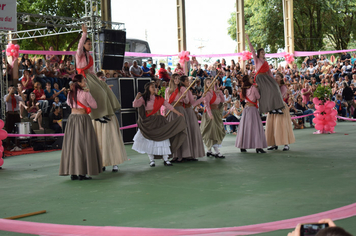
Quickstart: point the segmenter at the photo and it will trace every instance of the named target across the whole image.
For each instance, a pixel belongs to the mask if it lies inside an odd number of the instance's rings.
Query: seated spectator
[[[167,72],[170,77],[171,77],[173,73],[172,74],[171,67],[167,67]]]
[[[310,101],[310,97],[312,93],[311,91],[311,87],[310,87],[309,83],[306,83],[305,82],[304,87],[301,91],[302,96],[303,100],[303,103],[306,104]]]
[[[24,90],[26,95],[28,99],[29,98],[29,94],[34,91],[34,80],[35,76],[31,76],[30,78],[30,71],[26,70],[25,70],[22,78],[20,79]]]
[[[34,73],[34,66],[32,64],[30,59],[26,59],[25,61],[25,65],[24,69],[30,71],[30,74],[33,75]]]
[[[150,69],[152,66],[152,59],[148,59],[147,67]]]
[[[338,112],[338,114],[339,116],[346,117],[346,107],[348,106],[347,103],[342,100],[342,95],[338,94],[336,96],[335,107]],[[339,121],[343,121],[342,119]]]
[[[118,72],[114,71],[113,74],[113,78],[119,78],[119,76]]]
[[[208,77],[208,76],[205,71],[201,68],[201,64],[199,64],[198,67],[197,71],[196,76],[202,80],[203,82],[205,78]]]
[[[42,69],[44,70],[40,73],[44,73],[46,78],[50,80],[52,87],[54,86],[54,83],[58,83],[57,78],[54,77],[54,71],[49,61],[46,61],[45,65],[47,65]]]
[[[100,71],[96,73],[96,76],[102,81],[106,82],[106,77],[105,77],[103,72],[101,71]]]
[[[53,70],[54,78],[56,79],[58,84],[59,84],[60,88],[64,87],[64,81],[62,77],[61,78],[61,74],[59,69],[59,65],[57,62],[53,64]]]
[[[126,61],[125,60],[122,70],[122,72],[125,74],[122,76],[127,77],[131,77],[129,63]],[[106,77],[109,78],[111,77]]]
[[[347,76],[350,78],[351,78],[352,72],[352,66],[348,63],[350,62],[346,61],[344,66],[342,68],[342,72],[340,76],[344,77]]]
[[[308,108],[304,102],[303,103],[303,98],[298,96],[297,101],[295,104],[295,108],[298,110],[302,111],[303,113],[302,115],[312,114],[313,112],[313,110],[309,109]],[[310,127],[313,128],[314,128],[312,120],[313,120],[314,116],[315,115],[311,115],[310,117],[309,115],[309,119]],[[300,118],[302,119],[303,126],[304,124],[304,118]]]
[[[67,92],[65,88],[62,88],[60,91],[58,83],[55,83],[54,85],[54,89],[53,89],[56,93],[55,92],[56,96],[58,96],[60,101],[63,103],[65,103],[67,99]]]
[[[142,71],[141,67],[139,67],[136,60],[135,61],[134,59],[133,64],[130,68],[129,70],[132,77],[142,77],[143,73],[143,69]]]
[[[60,107],[58,108],[62,109],[62,104],[59,99],[59,97],[54,97],[54,102],[52,104],[52,109],[56,108],[54,107]]]
[[[306,70],[309,71],[310,75],[310,76],[315,77],[316,69],[317,68],[315,68],[313,63],[310,63],[309,66],[310,67]]]
[[[181,75],[180,76],[184,75],[184,73],[183,69],[180,64],[181,63],[177,63],[176,66],[175,71],[174,69],[174,73]]]
[[[350,65],[351,61],[351,55],[349,53],[345,52],[343,52],[341,56],[341,63],[346,64],[344,63],[349,63]]]
[[[334,222],[330,219],[323,219],[318,222],[319,223],[326,223],[330,226],[320,230],[315,236],[351,236],[353,235],[347,232],[347,231],[340,227],[336,226]],[[294,230],[295,231],[289,232],[287,236],[300,236],[301,234],[301,224],[298,224]]]
[[[204,64],[204,71],[206,75],[206,77],[209,77],[210,75],[210,71],[207,64]],[[236,71],[236,66],[235,69]]]
[[[54,100],[55,96],[56,98],[54,90],[51,87],[51,83],[49,82],[46,83],[46,88],[44,92],[45,92],[46,98],[48,100],[49,106],[52,106],[52,104]]]
[[[41,130],[45,129],[42,126],[42,111],[39,107],[40,104],[37,101],[36,96],[34,92],[33,91],[30,95],[29,101],[27,101],[27,106],[26,108],[28,112],[28,117],[29,119],[33,119],[33,122],[37,123],[38,121],[39,127],[40,131]]]
[[[70,80],[71,81],[76,74],[76,70],[73,64],[72,65],[70,60],[67,60],[67,66],[65,68],[66,71],[69,76],[70,79],[68,82],[68,86],[69,86],[69,82]]]
[[[60,77],[58,78],[62,79],[63,83],[63,87],[68,88],[69,86],[69,82],[71,81],[71,77],[68,73],[64,65],[64,63],[61,63],[59,66]]]
[[[146,77],[150,77],[151,76],[150,73],[150,68],[147,67],[147,63],[145,62],[143,62],[143,64],[141,68],[143,72],[143,75],[141,76]]]
[[[239,93],[238,93],[236,88],[233,88],[232,92],[231,99],[234,104],[235,101],[239,101],[240,100],[240,96]]]
[[[156,77],[156,64],[152,64],[151,68],[150,69],[150,77],[153,79],[159,79],[157,75]]]
[[[243,110],[243,108],[241,105],[239,100],[237,100],[233,103],[235,104],[229,109],[229,116],[227,116],[226,121],[227,122],[238,122],[240,121]],[[239,125],[230,125],[230,130],[234,133],[232,134],[236,135],[237,127]]]
[[[34,90],[33,93],[35,94],[36,102],[40,103],[39,104],[39,106],[43,113],[47,113],[48,111],[48,101],[47,101],[45,93],[43,89],[42,88],[41,84],[38,82],[36,82],[34,86]]]
[[[55,106],[51,111],[50,115],[49,113],[49,118],[50,128],[54,130],[56,134],[57,133],[63,133],[62,128],[62,119],[61,110],[59,106]]]
[[[47,82],[51,82],[50,80],[46,78],[44,73],[43,68],[44,68],[42,59],[38,59],[35,66],[33,71],[34,71],[35,78],[35,82],[40,82],[44,88]]]
[[[21,69],[25,69],[26,65],[25,61],[28,59],[29,59],[29,58],[28,54],[23,54],[21,58],[21,60],[19,64],[19,68]]]
[[[60,58],[56,55],[52,55],[54,54],[50,55],[46,55],[46,61],[49,61],[51,66],[52,65],[55,63],[59,63],[60,62]],[[54,50],[53,46],[50,46],[49,49],[49,51],[54,51]]]
[[[170,81],[170,77],[166,69],[165,70],[165,65],[164,63],[160,63],[160,67],[161,67],[158,72],[159,76],[159,79],[168,82]]]

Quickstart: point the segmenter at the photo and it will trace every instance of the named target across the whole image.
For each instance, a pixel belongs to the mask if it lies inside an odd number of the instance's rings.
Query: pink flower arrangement
[[[19,52],[20,46],[17,44],[15,45],[11,43],[9,43],[6,50],[6,54],[7,56],[11,56],[15,59],[19,56]]]
[[[294,57],[294,55],[290,53],[286,53],[284,56],[287,63],[290,64],[295,60]]]
[[[248,51],[243,51],[242,54],[242,60],[245,60],[243,61],[248,60],[252,58],[252,53]]]

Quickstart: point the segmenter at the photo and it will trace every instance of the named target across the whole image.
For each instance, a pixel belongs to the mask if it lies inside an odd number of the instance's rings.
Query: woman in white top
[[[229,110],[231,106],[231,103],[232,99],[230,94],[229,93],[228,89],[225,89],[224,92],[224,100],[225,98],[224,102],[227,103],[227,106]]]

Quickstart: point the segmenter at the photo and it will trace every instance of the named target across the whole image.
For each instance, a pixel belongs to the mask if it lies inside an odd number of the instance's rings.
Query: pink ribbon
[[[293,228],[299,223],[317,222],[324,218],[330,218],[333,220],[338,220],[356,216],[356,203],[354,203],[343,207],[311,215],[284,220],[266,223],[235,227],[215,228],[185,229],[174,229],[127,227],[101,226],[90,226],[68,225],[41,223],[21,221],[0,219],[0,230],[21,233],[54,236],[78,236],[82,235],[93,236],[99,235],[104,236],[112,236],[116,235],[135,236],[139,235],[152,236],[199,235],[205,235],[214,236],[223,235],[227,236],[238,235],[249,235],[285,229]]]
[[[351,121],[356,121],[356,119],[349,118],[338,116],[336,117],[339,119],[341,119]]]

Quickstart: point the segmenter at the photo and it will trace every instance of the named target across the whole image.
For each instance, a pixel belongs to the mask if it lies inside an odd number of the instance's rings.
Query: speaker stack
[[[121,70],[123,66],[124,58],[126,43],[126,32],[121,30],[115,30],[103,29],[99,34],[99,35],[101,58],[102,69],[109,70]]]
[[[115,114],[119,121],[120,127],[136,124],[138,117],[137,109],[132,107],[132,103],[135,98],[137,93],[139,92],[143,93],[145,84],[151,81],[151,78],[111,78],[107,80],[107,84],[112,86],[112,90],[118,99],[121,105],[121,111]],[[128,144],[133,142],[133,138],[137,131],[137,128],[133,128],[127,129],[122,130],[122,134],[124,143]]]

